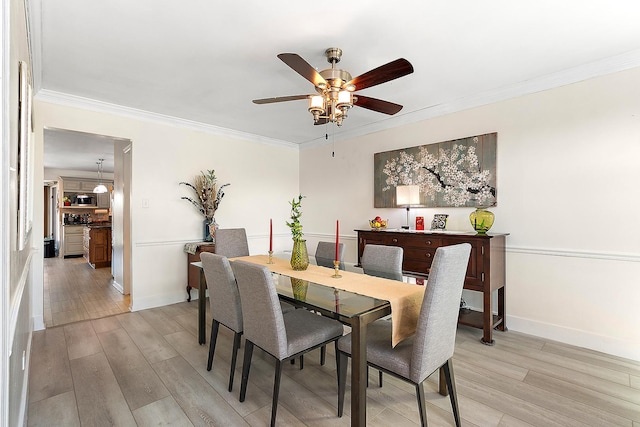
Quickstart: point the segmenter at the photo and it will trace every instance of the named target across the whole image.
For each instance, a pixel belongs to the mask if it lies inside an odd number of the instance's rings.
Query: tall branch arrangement
[[[215,174],[215,170],[208,170],[195,177],[194,184],[186,182],[180,182],[179,184],[189,186],[195,193],[197,197],[193,198],[184,196],[180,198],[190,202],[206,219],[211,220],[213,219],[222,199],[224,196],[224,187],[231,185],[228,183],[217,188],[217,179]]]
[[[297,202],[295,198],[290,201],[291,209],[291,222],[286,221],[286,225],[291,229],[292,237],[293,241],[301,241],[305,239],[303,239],[302,226],[300,222],[300,217],[302,216],[301,205],[301,201],[305,196],[299,194]]]

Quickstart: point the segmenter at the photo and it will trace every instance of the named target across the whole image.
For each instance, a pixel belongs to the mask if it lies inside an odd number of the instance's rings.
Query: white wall
[[[392,228],[405,223],[404,209],[373,209],[373,153],[498,131],[498,203],[494,231],[511,233],[507,241],[507,324],[509,328],[640,360],[640,328],[634,308],[640,297],[636,276],[640,276],[640,235],[633,220],[640,205],[637,195],[640,116],[640,68],[588,81],[336,143],[302,150],[263,144],[141,120],[42,102],[36,102],[36,140],[42,144],[42,127],[49,126],[131,139],[133,143],[133,310],[184,300],[186,274],[183,242],[200,239],[200,217],[181,197],[189,192],[177,182],[190,179],[201,170],[215,167],[221,183],[231,182],[216,219],[224,227],[246,226],[252,253],[265,252],[269,217],[274,219],[275,251],[290,249],[290,234],[284,223],[289,214],[288,201],[300,191],[305,195],[303,225],[311,253],[319,239],[333,239],[336,218],[341,220],[341,240],[347,244],[347,261],[356,261],[355,228],[367,227],[367,219],[379,214],[390,219]],[[435,212],[450,214],[449,229],[472,230],[467,218],[471,208],[415,209],[428,221]],[[472,305],[479,306],[477,295],[467,295]],[[149,201],[149,208],[142,208],[142,200]]]
[[[640,167],[640,67],[572,85],[469,110],[326,146],[302,149],[300,164],[300,189],[306,195],[304,227],[315,232],[314,239],[333,238],[335,219],[341,219],[342,240],[347,244],[346,260],[353,262],[358,258],[354,229],[368,226],[367,220],[377,215],[391,219],[390,227],[398,227],[406,221],[406,211],[399,209],[373,209],[373,154],[378,152],[433,143],[491,132],[498,132],[497,184],[498,206],[491,209],[497,216],[492,231],[511,233],[507,240],[507,326],[511,329],[559,340],[640,361],[640,317],[636,314],[640,299],[640,230],[638,226]],[[412,216],[423,215],[428,225],[434,213],[449,213],[448,229],[472,231],[467,217],[473,208],[412,209]],[[478,294],[465,291],[465,299],[477,307],[481,306]]]
[[[2,70],[0,82],[2,86],[2,144],[0,150],[0,228],[0,250],[1,276],[0,283],[0,425],[23,425],[25,420],[28,370],[32,325],[32,317],[30,292],[34,273],[33,259],[38,255],[33,231],[27,238],[24,249],[20,250],[17,242],[18,216],[18,160],[19,62],[24,61],[31,68],[26,26],[24,2],[20,0],[12,0],[2,4],[0,31],[2,35]],[[33,179],[33,175],[27,174],[29,180]]]
[[[187,262],[183,247],[186,242],[202,240],[202,217],[190,204],[179,198],[193,195],[188,187],[178,184],[182,181],[192,181],[201,170],[215,169],[220,183],[230,183],[216,216],[218,224],[223,228],[246,227],[252,253],[265,252],[268,244],[269,218],[274,219],[274,244],[278,250],[290,247],[290,236],[284,222],[289,213],[288,200],[299,193],[298,146],[268,145],[164,124],[158,121],[144,120],[36,101],[36,138],[38,149],[42,151],[43,127],[73,130],[130,139],[132,143],[132,309],[137,310],[186,300]],[[42,286],[42,276],[36,279],[37,286]],[[35,206],[35,212],[41,212],[41,206]],[[34,311],[42,310],[36,303]],[[36,196],[36,201],[42,200],[42,196]],[[148,204],[148,208],[143,207],[143,201]]]

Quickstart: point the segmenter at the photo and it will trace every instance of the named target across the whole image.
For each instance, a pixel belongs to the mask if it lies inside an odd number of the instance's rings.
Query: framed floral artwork
[[[378,153],[374,154],[374,207],[379,208],[399,207],[396,201],[396,185],[418,185],[420,189],[420,207],[488,207],[497,205],[496,172],[497,133],[490,133],[437,143]]]

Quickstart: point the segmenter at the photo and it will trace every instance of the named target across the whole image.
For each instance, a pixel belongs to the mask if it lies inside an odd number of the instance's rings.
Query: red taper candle
[[[338,261],[339,259],[339,222],[340,221],[336,220],[336,227],[335,254],[335,260]]]

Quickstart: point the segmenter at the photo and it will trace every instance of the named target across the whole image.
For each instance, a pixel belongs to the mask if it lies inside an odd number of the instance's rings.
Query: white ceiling
[[[406,1],[371,0],[366,2],[319,3],[298,0],[221,2],[194,0],[117,0],[103,1],[71,0],[29,0],[36,97],[77,102],[98,102],[174,117],[224,131],[239,132],[249,138],[306,145],[319,143],[328,132],[335,141],[491,102],[541,90],[640,65],[640,2],[633,0],[539,0],[531,3],[510,0]],[[275,56],[283,52],[297,53],[318,70],[330,68],[323,53],[327,47],[341,47],[344,53],[338,66],[356,76],[402,56],[414,64],[414,74],[364,90],[360,94],[404,105],[403,111],[392,117],[354,106],[341,129],[332,125],[314,126],[304,100],[264,105],[253,104],[251,99],[312,93],[312,85]]]

